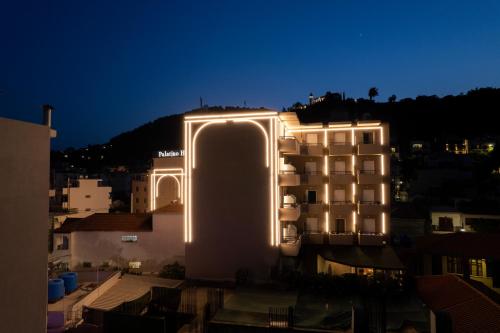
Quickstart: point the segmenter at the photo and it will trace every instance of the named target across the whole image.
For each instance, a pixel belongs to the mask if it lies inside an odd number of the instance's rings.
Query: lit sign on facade
[[[158,151],[158,152],[157,156],[160,158],[171,157],[175,157],[184,156],[184,150],[182,149],[180,150],[174,150],[166,151],[168,150]]]

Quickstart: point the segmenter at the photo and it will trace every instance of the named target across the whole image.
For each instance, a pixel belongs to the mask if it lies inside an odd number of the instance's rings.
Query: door
[[[337,218],[335,222],[336,226],[336,232],[339,233],[345,233],[346,228],[346,222],[344,218]]]
[[[376,232],[375,223],[375,219],[373,218],[364,218],[363,221],[363,225],[362,232],[366,234],[372,234]]]
[[[312,175],[316,174],[316,162],[305,162],[305,173],[308,174],[312,174]]]
[[[318,203],[317,202],[317,194],[316,190],[307,190],[307,194],[306,192],[307,198],[307,203],[312,204]]]

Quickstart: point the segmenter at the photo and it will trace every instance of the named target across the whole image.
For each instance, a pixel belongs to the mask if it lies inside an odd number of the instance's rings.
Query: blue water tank
[[[65,290],[64,281],[61,279],[52,279],[48,281],[48,302],[52,303],[64,297]]]
[[[72,292],[77,289],[78,281],[76,272],[67,272],[60,275],[58,277],[64,281],[65,292],[68,294]]]

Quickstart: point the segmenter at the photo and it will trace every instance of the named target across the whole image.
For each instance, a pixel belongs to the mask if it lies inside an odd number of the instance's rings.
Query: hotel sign
[[[184,156],[184,150],[182,149],[178,150],[172,150],[168,151],[166,150],[158,151],[157,153],[157,157],[161,158],[172,157],[177,157]]]

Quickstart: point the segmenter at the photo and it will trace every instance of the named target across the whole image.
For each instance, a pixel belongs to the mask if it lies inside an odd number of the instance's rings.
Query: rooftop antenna
[[[201,96],[200,97],[199,99],[200,103],[200,109],[204,108],[203,107],[203,100]]]

